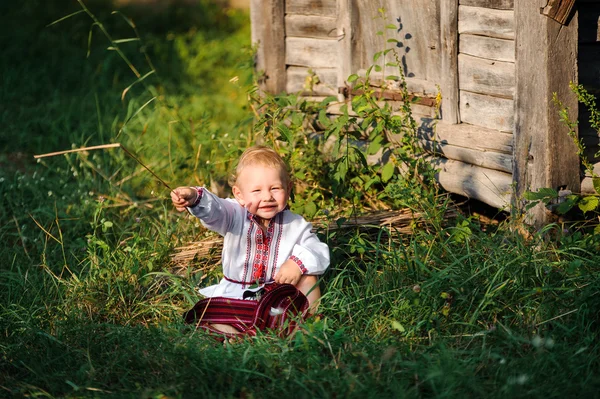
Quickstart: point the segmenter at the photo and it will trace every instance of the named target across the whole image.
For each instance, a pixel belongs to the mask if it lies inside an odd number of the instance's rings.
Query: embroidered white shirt
[[[313,226],[301,216],[286,209],[272,218],[265,232],[258,224],[253,215],[233,199],[221,199],[204,188],[199,189],[200,198],[196,205],[188,208],[191,214],[199,218],[205,227],[220,234],[224,237],[222,256],[222,263],[224,278],[217,284],[199,290],[205,297],[225,297],[243,299],[243,294],[257,281],[261,284],[272,282],[281,265],[288,259],[294,259],[304,274],[318,275],[323,274],[329,265],[330,259],[328,246],[319,240],[311,230]]]

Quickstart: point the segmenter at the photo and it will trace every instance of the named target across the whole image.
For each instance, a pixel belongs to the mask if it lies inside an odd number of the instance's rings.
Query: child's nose
[[[271,200],[273,197],[271,192],[269,191],[265,191],[262,196],[262,199],[265,201]]]

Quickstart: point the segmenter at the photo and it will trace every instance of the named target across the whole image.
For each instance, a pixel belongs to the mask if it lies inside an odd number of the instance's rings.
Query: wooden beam
[[[563,187],[577,193],[580,189],[579,167],[580,163],[575,146],[567,133],[567,129],[559,119],[558,111],[551,100],[554,92],[569,110],[572,120],[577,119],[578,103],[569,86],[570,82],[578,82],[577,54],[578,50],[578,18],[573,18],[568,26],[560,25],[540,14],[540,9],[547,4],[547,0],[528,0],[515,2],[516,32],[516,72],[514,149],[513,176],[515,183],[515,191],[513,201],[516,210],[524,210],[523,196],[525,192],[547,187],[557,189]],[[527,221],[536,227],[552,221],[553,217],[543,206],[536,206],[527,213]]]
[[[547,5],[542,9],[542,14],[547,16],[564,25],[565,25],[570,15],[576,0],[549,0]]]
[[[460,5],[465,5],[469,6],[482,7],[496,9],[514,9],[514,0],[460,0]]]
[[[313,16],[291,14],[285,16],[285,26],[286,36],[314,38],[331,38],[337,36],[336,27],[336,19],[331,17]]]
[[[336,0],[278,0],[281,4],[285,3],[285,13],[290,14],[317,15],[331,17],[336,17]]]
[[[383,100],[400,101],[404,100],[404,94],[400,92],[396,91],[375,89],[373,96],[379,100]],[[412,104],[417,104],[426,106],[431,107],[435,106],[435,98],[426,97],[422,97],[410,94],[409,93],[407,100]],[[361,89],[350,89],[346,87],[340,89],[340,93],[344,95],[347,98],[351,96],[359,96],[365,94],[365,91]]]
[[[307,38],[287,37],[285,40],[285,64],[289,65],[300,66],[315,68],[319,68],[336,67],[338,62],[338,52],[339,48],[337,40]]]
[[[461,120],[466,123],[506,132],[512,133],[514,128],[514,100],[500,97],[460,90],[460,108]]]
[[[440,5],[441,43],[442,43],[441,60],[441,75],[442,79],[441,86],[442,101],[441,106],[441,115],[444,122],[452,124],[456,124],[460,122],[459,109],[459,92],[458,69],[458,0],[443,0]]]
[[[515,26],[514,11],[510,10],[499,10],[480,7],[462,6],[459,6],[459,20],[458,29],[460,34],[471,34],[491,37],[503,39],[514,39],[515,35]]]
[[[477,93],[486,94],[508,98],[512,98],[514,94],[515,80],[515,64],[510,62],[495,61],[463,54],[460,54],[458,58],[458,70],[460,85],[460,89]]]
[[[515,63],[515,44],[514,40],[504,39],[500,39],[482,36],[466,34],[462,34],[460,37],[459,48],[460,53],[491,60],[511,62]]]
[[[347,78],[352,74],[352,37],[353,33],[352,28],[352,0],[337,0],[337,30],[339,50],[339,58],[337,66],[338,72],[337,81],[338,93],[338,100],[342,101],[345,98],[339,90],[348,86]]]
[[[255,62],[255,68],[259,76],[259,84],[261,89],[271,93],[279,93],[285,90],[286,83],[285,64],[285,39],[284,16],[284,2],[279,0],[251,0],[250,6],[251,24],[252,43],[258,46]]]
[[[434,168],[438,169],[435,178],[445,190],[454,193],[478,200],[502,210],[507,210],[510,205],[512,179],[510,174],[495,170],[488,169],[458,161],[437,157],[431,157],[430,162]]]

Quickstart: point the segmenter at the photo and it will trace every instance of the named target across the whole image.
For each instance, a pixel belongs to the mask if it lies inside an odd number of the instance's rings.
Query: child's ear
[[[245,202],[243,198],[242,194],[240,190],[237,186],[233,186],[232,189],[232,193],[233,193],[235,198],[241,206],[245,206]]]

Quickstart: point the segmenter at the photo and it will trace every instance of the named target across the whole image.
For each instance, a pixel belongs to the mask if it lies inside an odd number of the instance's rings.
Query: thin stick
[[[104,149],[109,148],[122,147],[120,143],[115,143],[113,144],[109,144],[94,146],[75,149],[68,150],[49,153],[37,155],[33,155],[35,159],[39,159],[39,158],[55,156],[69,153],[85,151],[90,150]]]
[[[34,158],[39,159],[39,158],[48,157],[66,154],[70,153],[101,149],[114,148],[120,147],[126,154],[132,158],[149,172],[167,188],[171,191],[174,191],[170,186],[150,169],[135,156],[126,148],[120,143],[112,143],[114,144],[109,144],[94,146],[55,152],[37,155],[34,155]]]
[[[175,191],[163,180],[144,164],[129,151],[124,146],[120,145],[120,146],[125,152],[128,155],[132,158],[142,166],[149,172],[167,188],[171,191]]]

